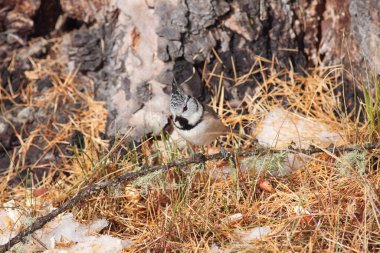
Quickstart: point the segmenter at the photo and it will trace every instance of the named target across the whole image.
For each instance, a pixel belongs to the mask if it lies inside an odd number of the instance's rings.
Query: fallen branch
[[[89,185],[80,191],[72,198],[67,201],[58,208],[47,214],[36,219],[36,221],[10,240],[8,243],[0,246],[0,253],[3,253],[12,248],[16,244],[23,240],[27,236],[42,228],[47,223],[52,220],[60,214],[68,210],[81,201],[87,198],[91,195],[93,195],[109,187],[114,187],[121,183],[126,183],[153,172],[160,171],[165,171],[173,167],[182,167],[191,164],[203,163],[207,161],[221,159],[225,157],[220,153],[206,156],[197,152],[193,157],[182,160],[170,162],[165,165],[159,165],[151,167],[144,166],[141,170],[124,174],[120,176],[110,180]],[[234,152],[237,155],[243,157],[272,153],[287,152],[300,153],[308,155],[322,152],[335,153],[348,152],[356,150],[367,150],[380,149],[380,143],[368,143],[370,144],[345,146],[337,147],[331,147],[323,149],[316,147],[312,147],[308,149],[295,149],[291,148],[287,150],[275,150],[262,147],[249,150],[238,150]]]

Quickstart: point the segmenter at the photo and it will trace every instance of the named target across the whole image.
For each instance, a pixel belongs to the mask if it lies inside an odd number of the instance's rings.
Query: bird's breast
[[[177,128],[178,133],[186,140],[192,144],[195,145],[208,145],[218,137],[223,134],[226,133],[226,128],[220,121],[220,120],[213,119],[211,120],[204,120],[202,121],[194,127],[188,130],[184,129]]]

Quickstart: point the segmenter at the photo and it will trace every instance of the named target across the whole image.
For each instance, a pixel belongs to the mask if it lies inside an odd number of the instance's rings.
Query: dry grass
[[[102,192],[74,209],[77,219],[85,221],[97,217],[107,218],[111,223],[109,230],[103,232],[134,240],[134,244],[127,252],[151,250],[155,252],[172,251],[206,252],[218,248],[230,252],[380,252],[380,246],[380,190],[379,149],[370,153],[360,154],[365,161],[359,164],[346,157],[326,153],[313,156],[311,161],[303,168],[286,177],[276,177],[267,172],[236,173],[226,179],[212,177],[214,171],[220,169],[220,162],[215,162],[175,169],[163,175],[159,173],[145,178],[137,183]],[[147,139],[138,147],[129,150],[125,156],[118,152],[122,142],[118,142],[108,151],[107,142],[100,139],[100,133],[105,130],[106,113],[102,103],[94,100],[90,87],[84,92],[79,92],[80,81],[75,79],[73,74],[59,75],[44,63],[34,63],[34,70],[29,73],[29,106],[40,107],[47,103],[57,108],[62,104],[80,102],[81,107],[68,113],[69,121],[61,125],[53,118],[44,128],[38,127],[27,136],[20,136],[22,154],[27,151],[34,137],[42,137],[46,142],[46,152],[61,142],[77,129],[84,133],[85,149],[76,149],[73,159],[66,159],[58,170],[68,172],[69,176],[61,174],[58,180],[53,180],[49,174],[39,185],[31,185],[27,190],[22,186],[7,188],[7,181],[23,167],[22,159],[6,174],[0,184],[1,202],[11,199],[30,203],[30,197],[57,204],[68,198],[89,182],[104,180],[135,169],[142,163],[157,164],[184,157],[183,153],[166,140]],[[291,111],[315,118],[330,125],[342,133],[347,143],[363,143],[370,139],[366,122],[362,123],[346,113],[341,102],[340,88],[342,71],[340,66],[315,68],[305,77],[294,73],[292,69],[284,69],[279,72],[274,61],[258,58],[248,74],[230,79],[237,86],[249,79],[256,84],[253,95],[247,95],[239,106],[224,100],[223,82],[226,78],[224,72],[203,73],[207,86],[213,78],[220,83],[211,103],[227,125],[240,128],[240,135],[231,134],[224,139],[223,146],[252,148],[254,127],[262,120],[264,114],[275,106],[280,105]],[[268,237],[248,243],[239,241],[236,235],[237,229],[245,230],[260,226],[269,226],[272,231]],[[38,98],[34,98],[33,89],[34,82],[47,74],[53,77],[54,86]],[[273,193],[262,190],[257,184],[259,178],[267,180],[274,188]],[[223,219],[239,213],[244,217],[233,223],[225,223]],[[35,188],[49,189],[44,195],[34,198],[32,193]],[[294,209],[301,207],[310,213],[301,215],[296,213]],[[257,81],[252,74],[261,75],[263,81]]]

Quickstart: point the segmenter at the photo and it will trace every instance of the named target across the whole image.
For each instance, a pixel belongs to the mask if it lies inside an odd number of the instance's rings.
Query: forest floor
[[[125,252],[145,251],[160,252],[168,251],[213,252],[380,252],[380,149],[369,150],[359,149],[349,152],[329,152],[327,145],[315,144],[326,151],[303,156],[301,167],[283,175],[277,173],[290,153],[295,153],[287,146],[276,146],[283,151],[279,154],[260,154],[247,160],[236,155],[228,160],[214,160],[150,174],[126,185],[122,184],[114,188],[109,188],[82,201],[70,210],[77,221],[84,223],[97,218],[105,218],[110,224],[102,233],[130,240],[131,244],[125,248]],[[32,216],[48,204],[59,206],[89,184],[108,180],[140,168],[144,165],[153,166],[187,158],[190,151],[181,150],[164,134],[159,137],[147,137],[137,146],[125,146],[122,141],[111,142],[101,138],[106,126],[107,112],[103,103],[94,99],[93,88],[78,82],[74,73],[61,74],[58,65],[42,59],[33,62],[33,70],[26,73],[29,83],[22,94],[27,102],[16,106],[44,107],[48,104],[55,108],[49,121],[41,122],[27,135],[22,136],[19,154],[26,154],[31,147],[34,138],[41,137],[46,141],[46,147],[57,147],[75,132],[81,132],[80,144],[72,147],[72,154],[64,159],[43,175],[38,182],[33,179],[33,170],[27,172],[21,183],[10,186],[9,182],[18,176],[25,162],[21,159],[10,165],[10,169],[1,173],[0,190],[0,204],[14,199],[19,207]],[[339,135],[339,145],[376,143],[380,136],[380,81],[370,77],[366,84],[357,83],[358,87],[364,88],[364,97],[347,106],[345,101],[342,75],[346,73],[341,66],[323,67],[308,70],[308,74],[301,75],[285,68],[280,72],[276,71],[275,62],[257,58],[249,74],[230,78],[236,86],[260,74],[254,96],[246,95],[242,102],[225,101],[222,86],[224,75],[213,73],[204,74],[206,86],[211,78],[221,79],[210,104],[221,117],[226,125],[234,129],[240,129],[240,134],[232,133],[209,147],[196,148],[195,152],[202,152],[207,155],[218,152],[220,145],[233,153],[234,149],[254,149],[259,145],[255,138],[267,114],[274,108],[281,107],[310,121],[318,129],[318,125],[323,124]],[[78,109],[64,112],[69,120],[62,123],[55,114],[66,103],[79,103]],[[36,97],[38,81],[44,79],[48,74],[53,84]]]

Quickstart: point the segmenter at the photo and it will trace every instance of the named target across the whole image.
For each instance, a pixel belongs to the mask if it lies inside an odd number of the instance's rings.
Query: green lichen
[[[118,185],[111,189],[110,190],[110,196],[115,197],[119,197],[124,196],[124,191],[123,187],[119,184]]]
[[[336,161],[336,168],[339,169],[340,173],[343,175],[351,174],[350,172],[350,168],[354,169],[356,171],[361,175],[365,174],[366,168],[366,158],[367,152],[365,152],[356,150],[354,151],[348,152],[341,156],[339,160]]]
[[[133,186],[140,189],[143,194],[148,192],[148,190],[153,188],[156,189],[165,189],[168,184],[168,182],[163,172],[164,171],[157,171],[147,174],[146,176],[140,177],[138,178],[134,181]]]
[[[288,155],[288,152],[283,151],[285,152],[273,153],[260,156],[253,156],[246,159],[242,162],[242,169],[251,171],[254,170],[257,174],[268,172],[274,175],[278,176],[282,176],[288,174],[288,172],[285,167],[285,161]]]
[[[133,184],[134,187],[139,188],[142,194],[146,194],[149,189],[158,189],[163,190],[168,189],[168,186],[170,186],[170,189],[176,189],[180,188],[184,184],[190,184],[194,175],[204,168],[204,164],[194,164],[189,168],[181,171],[184,173],[184,180],[180,180],[179,182],[169,182],[166,175],[167,171],[157,171],[136,179]]]

